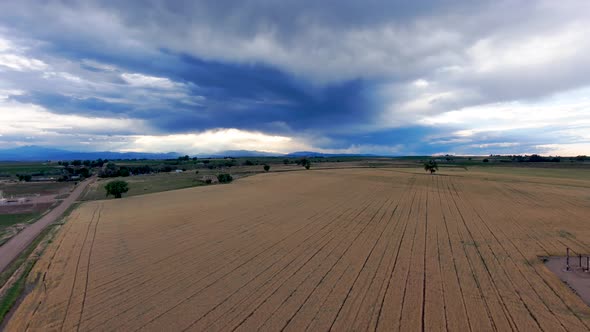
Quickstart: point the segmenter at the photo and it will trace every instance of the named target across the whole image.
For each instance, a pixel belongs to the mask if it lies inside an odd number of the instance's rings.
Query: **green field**
[[[0,245],[1,245],[8,240],[13,232],[9,231],[9,227],[17,224],[26,223],[32,222],[38,219],[41,214],[39,213],[24,213],[20,214],[0,214]]]
[[[90,187],[84,195],[82,200],[93,200],[106,199],[106,191],[103,187],[109,182],[115,180],[123,180],[129,183],[129,192],[123,196],[132,196],[171,190],[193,187],[204,185],[205,184],[201,181],[202,175],[191,172],[179,173],[181,174],[171,173],[162,173],[119,178],[100,179]],[[111,195],[109,198],[113,198]]]
[[[61,175],[63,167],[56,163],[34,162],[0,162],[0,179],[15,178],[17,174],[34,174],[46,176],[51,175]]]
[[[0,232],[1,234],[3,228],[10,226],[15,224],[22,223],[35,219],[41,214],[37,213],[24,213],[22,214],[0,214]]]

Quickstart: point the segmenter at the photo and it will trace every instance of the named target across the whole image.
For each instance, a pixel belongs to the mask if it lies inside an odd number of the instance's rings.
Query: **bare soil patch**
[[[566,257],[549,257],[545,263],[548,269],[555,274],[575,292],[586,304],[590,305],[590,271],[587,270],[587,264],[585,256],[583,260],[581,267],[577,257],[570,257],[570,267],[569,272],[566,268]]]

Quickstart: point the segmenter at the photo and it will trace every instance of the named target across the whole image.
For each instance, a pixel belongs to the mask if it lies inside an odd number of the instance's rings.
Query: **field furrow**
[[[368,168],[261,174],[241,179],[230,185],[206,186],[108,201],[87,202],[74,211],[34,268],[28,280],[32,286],[6,325],[6,331],[163,331],[529,331],[582,331],[590,329],[590,308],[544,266],[538,256],[558,255],[568,247],[583,253],[590,249],[590,232],[580,225],[590,209],[590,201],[583,199],[583,186],[556,185],[554,181],[512,182],[504,174],[484,179],[480,173],[428,174],[412,169],[372,169]]]

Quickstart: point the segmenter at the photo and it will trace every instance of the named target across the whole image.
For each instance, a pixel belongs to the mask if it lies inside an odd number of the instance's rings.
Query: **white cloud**
[[[37,137],[41,139],[46,136],[57,136],[62,135],[103,133],[107,132],[111,134],[124,133],[134,130],[138,132],[147,129],[146,124],[139,120],[118,118],[105,118],[53,113],[40,106],[32,104],[27,104],[11,101],[0,101],[0,133],[4,136],[8,136]]]
[[[398,144],[390,146],[380,145],[363,145],[353,144],[345,148],[321,148],[313,144],[317,139],[310,140],[306,138],[281,135],[273,135],[255,131],[251,131],[232,128],[220,128],[194,133],[167,135],[149,135],[129,136],[127,146],[118,150],[123,151],[146,152],[168,152],[172,151],[191,154],[204,153],[213,153],[230,150],[247,150],[283,154],[299,151],[313,151],[332,154],[370,154],[393,155],[400,154],[403,149],[403,145]]]
[[[429,82],[426,80],[422,79],[418,79],[413,82],[413,85],[419,88],[427,87],[429,86]]]
[[[114,72],[118,70],[116,66],[99,62],[94,60],[88,59],[82,59],[81,64],[88,67],[93,69],[100,70],[108,72]]]
[[[590,155],[590,142],[585,143],[567,144],[549,144],[539,145],[535,147],[541,150],[544,155],[563,156]]]
[[[518,38],[507,38],[503,35],[481,39],[465,51],[472,63],[475,72],[491,73],[501,70],[513,70],[522,71],[528,68],[539,68],[557,63],[567,63],[576,59],[581,60],[585,57],[586,51],[590,50],[590,42],[587,37],[586,30],[589,24],[576,22],[554,30],[546,31]]]
[[[27,55],[26,52],[26,48],[0,35],[0,71],[12,70],[15,71],[39,71],[48,68],[48,65],[43,61]]]
[[[462,108],[421,118],[419,123],[426,126],[436,127],[455,128],[449,136],[443,139],[461,145],[465,148],[518,148],[529,153],[533,152],[556,155],[570,155],[587,151],[590,146],[590,94],[590,87],[554,95],[540,100],[497,103]],[[501,141],[507,139],[511,141]]]
[[[64,79],[72,82],[79,83],[83,81],[80,77],[71,74],[66,72],[54,72],[48,71],[50,72],[44,72],[42,76],[42,77],[46,79],[55,78],[55,77]]]
[[[496,147],[503,148],[511,147],[515,147],[520,145],[520,143],[516,142],[499,142],[497,143],[493,143],[475,144],[471,145],[471,147],[484,148]]]
[[[387,155],[399,155],[408,151],[404,151],[405,146],[401,144],[386,145],[366,144],[353,144],[346,148],[330,149],[325,149],[317,148],[312,151],[318,151],[323,153],[334,154],[364,154]]]
[[[129,151],[154,151],[165,152],[174,151],[190,153],[210,153],[227,150],[252,150],[277,153],[286,153],[309,148],[309,146],[291,137],[275,135],[270,135],[259,132],[242,130],[233,128],[226,128],[209,130],[197,133],[166,135],[146,135],[134,136],[129,143],[129,148],[123,149]]]
[[[0,70],[2,66],[3,67],[13,70],[18,71],[25,71],[29,70],[33,71],[38,70],[42,70],[48,68],[47,64],[40,60],[33,58],[29,58],[21,55],[13,54],[0,54]]]
[[[35,40],[9,39],[2,35],[3,30],[0,25],[0,73],[0,99],[8,99],[10,96],[1,91],[22,91],[21,96],[30,90],[38,94],[62,96],[67,98],[75,103],[88,100],[100,100],[117,106],[124,105],[129,111],[144,108],[166,108],[170,102],[193,106],[201,106],[205,98],[201,96],[194,96],[191,89],[197,89],[196,85],[180,83],[164,77],[157,77],[139,73],[127,73],[113,65],[88,59],[75,60],[43,54],[43,60],[36,59],[32,54],[38,54],[40,50],[34,47],[40,43]],[[87,109],[79,109],[82,113],[90,111],[97,113],[104,113],[108,116],[113,116],[108,106],[102,109],[100,105]],[[68,109],[63,111],[72,111]]]
[[[520,101],[482,105],[462,108],[430,116],[425,116],[420,119],[419,123],[430,126],[443,125],[461,126],[465,128],[457,133],[461,136],[467,136],[474,133],[486,131],[496,131],[557,126],[564,128],[574,125],[578,126],[582,125],[590,127],[590,98],[586,97],[590,92],[590,88],[577,90],[555,95],[551,97],[536,101]]]
[[[25,94],[26,93],[22,90],[12,89],[0,89],[0,102],[1,102],[11,97],[12,96],[17,96]]]
[[[136,87],[145,87],[165,89],[173,89],[177,87],[179,83],[174,82],[167,78],[151,76],[141,74],[137,73],[124,73],[120,75],[122,79],[129,84]]]
[[[13,44],[8,40],[0,36],[0,52],[4,52],[9,50],[10,49],[14,48]]]

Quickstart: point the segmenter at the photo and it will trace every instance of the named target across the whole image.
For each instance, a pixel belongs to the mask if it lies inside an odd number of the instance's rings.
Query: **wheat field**
[[[563,255],[566,246],[590,254],[590,230],[586,226],[590,209],[590,181],[584,180],[457,171],[432,176],[413,169],[343,169],[261,174],[239,180],[229,185],[206,186],[114,200],[87,202],[75,211],[29,275],[31,288],[8,322],[6,331],[187,331],[329,331],[530,331],[584,331],[590,329],[590,309],[565,285],[545,268],[538,256]]]

